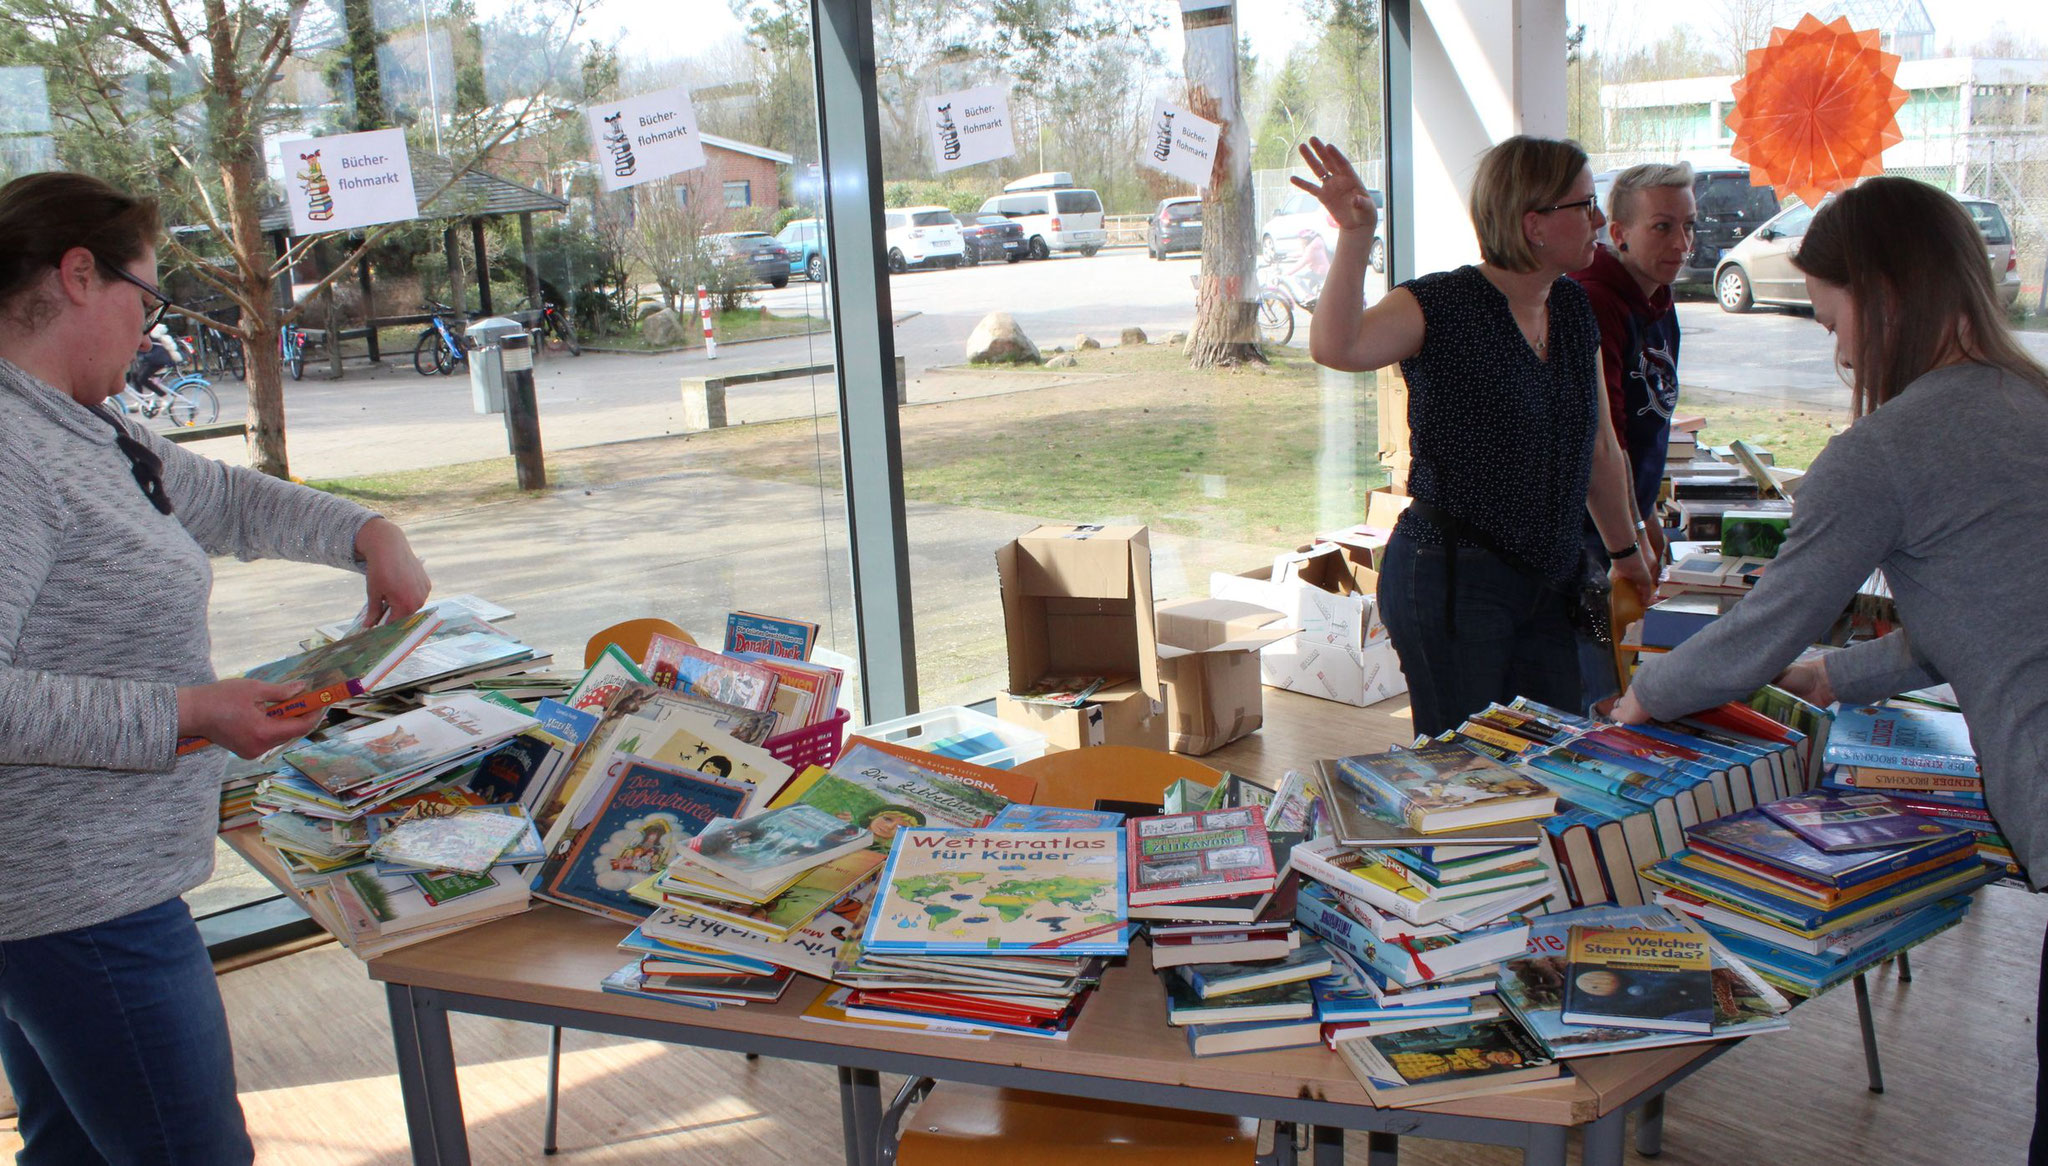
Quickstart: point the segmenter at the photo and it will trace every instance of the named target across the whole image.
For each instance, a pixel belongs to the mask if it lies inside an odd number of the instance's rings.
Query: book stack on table
[[[1855,706],[1842,709],[1823,757],[1831,769],[1821,787],[1843,793],[1877,793],[1892,799],[1899,808],[1975,831],[1979,855],[2003,864],[2009,876],[2021,873],[2010,845],[1987,808],[1980,767],[1960,711],[1901,700],[1886,706]]]
[[[1688,829],[1689,845],[1643,872],[1660,887],[1657,902],[1700,921],[1709,933],[1781,989],[1812,997],[1960,921],[1969,909],[1971,892],[2002,875],[2002,866],[1979,858],[1973,832],[1896,809],[1882,796],[1821,793],[1781,800]]]

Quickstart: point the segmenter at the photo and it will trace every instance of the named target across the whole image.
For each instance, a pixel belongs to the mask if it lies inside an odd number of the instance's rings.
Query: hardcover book
[[[1308,981],[1292,981],[1213,998],[1204,999],[1184,968],[1173,968],[1161,973],[1168,995],[1168,1023],[1177,1026],[1313,1018],[1315,1011],[1313,991]]]
[[[1420,747],[1338,759],[1330,769],[1335,799],[1344,800],[1374,816],[1432,835],[1452,830],[1541,817],[1554,810],[1556,795],[1535,778],[1456,744],[1433,742]]]
[[[1778,800],[1758,807],[1763,813],[1811,845],[1829,854],[1908,847],[1954,835],[1963,831],[1933,819],[1900,810],[1884,794],[1817,794]]]
[[[1837,888],[1848,888],[1941,856],[1968,850],[1969,840],[1941,835],[1905,850],[1829,853],[1821,851],[1761,811],[1751,810],[1688,828],[1687,841],[1713,855],[1725,854],[1747,859]],[[1959,828],[1955,834],[1968,834]]]
[[[1012,805],[1006,807],[987,823],[987,829],[1028,830],[1061,829],[1102,829],[1121,828],[1126,816],[1112,811],[1079,809],[1051,806],[1029,805]]]
[[[808,660],[821,628],[816,623],[798,619],[771,616],[745,611],[738,611],[728,614],[723,649],[729,653],[760,653],[781,658],[803,661]]]
[[[1177,971],[1186,977],[1203,999],[1214,999],[1232,996],[1259,988],[1310,980],[1330,974],[1334,965],[1329,952],[1318,943],[1294,950],[1280,959],[1247,963],[1206,963],[1181,966]]]
[[[1690,1033],[1711,1033],[1713,1025],[1713,990],[1707,941],[1698,935],[1645,928],[1614,928],[1572,925],[1568,937],[1568,966],[1561,1017],[1568,1024],[1602,1027],[1621,1027]]]
[[[911,751],[909,759],[857,739],[833,766],[799,791],[793,800],[817,807],[871,831],[875,850],[888,852],[896,833],[903,827],[980,828],[1011,802],[1005,796],[946,773],[940,764],[965,765]]]
[[[769,710],[779,681],[772,669],[657,633],[652,637],[642,667],[653,683],[691,694],[700,695],[751,710]]]
[[[371,691],[438,627],[441,618],[430,608],[389,624],[365,629],[306,652],[252,668],[244,674],[249,678],[311,690],[325,689],[338,684],[356,684],[360,691]]]
[[[1827,763],[1950,774],[1963,777],[1980,777],[1979,766],[1962,713],[1922,706],[1900,707],[1849,706],[1839,710],[1823,756]]]
[[[623,768],[615,784],[588,806],[587,822],[570,837],[560,856],[552,854],[535,881],[535,894],[565,906],[632,923],[642,921],[653,909],[628,893],[634,885],[665,868],[678,848],[713,819],[737,815],[749,792],[745,785],[709,775],[632,759]]]
[[[479,698],[459,695],[387,720],[369,723],[317,742],[309,742],[285,751],[282,758],[313,783],[332,794],[343,794],[372,784],[388,776],[404,774],[481,749],[535,726],[533,717]]]
[[[1114,830],[1036,831],[906,829],[898,831],[861,941],[866,951],[929,954],[1023,951],[1065,955],[1124,954],[1128,947],[1130,928],[1125,912],[1123,832]]]
[[[1489,1019],[1383,1034],[1338,1043],[1337,1050],[1377,1106],[1398,1107],[1429,1103],[1556,1079],[1561,1069],[1513,1018],[1505,1015]]]
[[[499,808],[467,809],[423,802],[376,824],[376,836],[366,852],[371,858],[429,871],[446,871],[477,876],[497,863],[502,855],[531,832],[531,825],[520,811],[508,813]]]
[[[1262,812],[1252,807],[1138,818],[1125,822],[1130,904],[1136,906],[1255,894],[1272,888],[1277,874],[1269,847]]]
[[[724,818],[714,819],[686,843],[691,861],[734,883],[751,887],[777,886],[800,872],[869,846],[873,838],[870,831],[814,806],[801,803],[736,820]]]

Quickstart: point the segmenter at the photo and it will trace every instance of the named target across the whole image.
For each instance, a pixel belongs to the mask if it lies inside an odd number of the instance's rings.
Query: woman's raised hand
[[[1312,137],[1298,149],[1320,185],[1298,177],[1291,178],[1293,184],[1318,198],[1338,227],[1343,230],[1360,230],[1369,234],[1377,227],[1377,208],[1349,161],[1336,146]]]

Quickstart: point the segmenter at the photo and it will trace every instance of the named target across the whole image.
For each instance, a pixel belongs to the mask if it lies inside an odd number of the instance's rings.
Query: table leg
[[[1582,1166],[1621,1166],[1624,1161],[1626,1110],[1618,1109],[1584,1127],[1581,1155]]]
[[[563,1030],[560,1026],[550,1026],[543,1146],[543,1155],[557,1154],[557,1142],[560,1062]]]
[[[1530,1123],[1527,1127],[1527,1138],[1524,1149],[1524,1166],[1565,1166],[1568,1156],[1568,1127]]]
[[[1900,952],[1897,958],[1898,968],[1898,980],[1902,983],[1911,983],[1913,978],[1911,969],[1909,952]]]
[[[1368,1134],[1367,1166],[1398,1166],[1399,1138],[1395,1133],[1371,1130]],[[1328,1162],[1318,1161],[1317,1166],[1340,1166],[1342,1159],[1342,1144],[1340,1140],[1335,1147],[1335,1156]]]
[[[1661,1152],[1661,1139],[1666,1100],[1665,1095],[1660,1093],[1647,1100],[1640,1109],[1635,1139],[1636,1152],[1643,1157],[1657,1157]]]
[[[842,1066],[838,1068],[847,1166],[874,1166],[880,1157],[881,1111],[879,1075],[875,1071]]]
[[[468,1166],[470,1159],[446,1011],[406,985],[387,983],[387,999],[402,1094],[415,1166]]]
[[[1866,1060],[1869,1091],[1880,1094],[1884,1093],[1884,1086],[1877,1042],[1866,977],[1862,972],[1854,977],[1853,983]]]

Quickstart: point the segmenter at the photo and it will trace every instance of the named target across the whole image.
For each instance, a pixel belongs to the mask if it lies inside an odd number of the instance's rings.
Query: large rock
[[[1072,354],[1059,354],[1047,361],[1045,367],[1062,369],[1076,367],[1079,362]]]
[[[1076,336],[1073,345],[1075,351],[1095,350],[1102,347],[1099,341],[1084,333]]]
[[[1188,332],[1179,330],[1175,330],[1168,333],[1163,342],[1168,345],[1183,346],[1188,342]]]
[[[1142,328],[1136,326],[1123,328],[1120,339],[1120,346],[1142,346],[1148,344],[1148,336]]]
[[[987,315],[979,322],[966,343],[965,354],[969,363],[1041,363],[1041,356],[1036,346],[1023,331],[1009,312],[995,312]]]
[[[665,308],[648,316],[641,324],[642,337],[648,346],[658,348],[677,346],[683,343],[686,335],[686,327],[683,317],[674,310]]]

